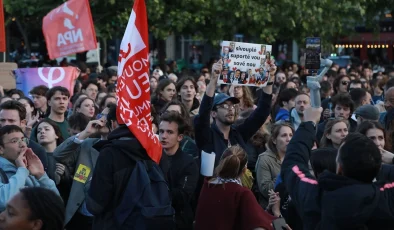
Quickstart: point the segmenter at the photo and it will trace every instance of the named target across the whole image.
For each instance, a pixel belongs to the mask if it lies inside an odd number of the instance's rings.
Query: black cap
[[[356,109],[355,114],[360,116],[365,119],[370,120],[379,120],[379,118],[380,114],[378,109],[374,106],[369,104],[361,106],[360,107]]]
[[[239,99],[238,99],[234,97],[230,97],[229,95],[222,93],[217,94],[214,98],[213,107],[217,106],[218,105],[222,104],[226,101],[230,101],[234,103],[234,104],[238,104],[240,102]]]

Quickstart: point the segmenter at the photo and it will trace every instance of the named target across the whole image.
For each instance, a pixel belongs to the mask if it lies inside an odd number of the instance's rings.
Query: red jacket
[[[272,221],[276,218],[264,211],[257,201],[254,195],[250,190],[235,183],[217,184],[208,184],[206,179],[200,194],[195,221],[195,230],[251,230],[258,227],[261,227],[268,230],[273,229],[271,225]]]

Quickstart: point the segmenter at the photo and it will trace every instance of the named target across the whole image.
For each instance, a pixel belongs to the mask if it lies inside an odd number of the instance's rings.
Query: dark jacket
[[[213,104],[213,97],[210,97],[205,94],[203,97],[200,107],[199,114],[195,116],[194,123],[196,144],[199,149],[209,153],[214,152],[216,155],[215,166],[219,163],[221,155],[226,148],[228,148],[228,141],[224,139],[223,133],[218,128],[215,122],[210,126],[210,114]],[[257,108],[252,113],[244,122],[244,123],[238,126],[231,126],[229,137],[231,145],[239,144],[243,149],[247,149],[246,146],[247,141],[252,137],[265,122],[270,112],[272,95],[261,92],[261,96],[259,100]]]
[[[316,136],[318,143],[320,143],[321,139],[323,136],[326,124],[327,124],[328,120],[326,120],[322,123],[318,124]],[[349,132],[355,132],[357,128],[357,122],[355,121],[351,118],[349,118],[348,121],[350,125]]]
[[[385,186],[381,183],[366,184],[349,178],[326,171],[320,175],[317,182],[310,173],[308,168],[308,164],[314,140],[315,128],[311,122],[301,124],[287,147],[286,155],[282,165],[281,173],[286,187],[295,206],[303,222],[305,230],[310,229],[334,230],[339,229],[361,229],[361,227],[368,227],[364,229],[392,229],[394,225],[394,211],[392,208],[394,205],[394,188],[389,188],[390,186]],[[386,178],[392,181],[394,178]]]
[[[172,198],[172,206],[174,207],[176,214],[177,229],[192,229],[192,224],[194,220],[194,214],[192,210],[191,204],[191,200],[196,188],[199,175],[199,171],[197,165],[194,160],[193,157],[185,153],[179,148],[176,153],[172,156],[168,156],[169,167],[169,171],[167,172],[167,176]]]
[[[130,131],[127,126],[122,125],[110,133],[108,137],[108,141],[99,141],[94,147],[100,151],[96,164],[86,199],[87,209],[95,216],[93,224],[93,229],[117,229],[114,220],[114,212],[122,200],[124,191],[128,183],[129,178],[136,164],[135,158],[145,160],[149,160],[150,159],[142,145],[140,143]]]

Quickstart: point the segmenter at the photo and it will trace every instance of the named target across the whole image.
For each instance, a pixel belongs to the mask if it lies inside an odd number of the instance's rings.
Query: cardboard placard
[[[0,63],[0,85],[5,89],[15,89],[16,87],[16,83],[15,78],[13,74],[13,70],[17,69],[17,63],[7,62],[5,63]]]
[[[273,58],[271,55],[272,49],[271,45],[236,42],[232,41],[223,41],[221,47],[221,56],[223,63],[223,69],[218,81],[219,84],[229,84],[251,86],[257,86],[261,87],[266,85],[268,81],[270,64],[274,62]]]

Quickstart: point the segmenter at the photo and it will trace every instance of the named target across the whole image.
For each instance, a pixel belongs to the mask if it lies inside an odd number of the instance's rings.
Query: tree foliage
[[[386,9],[392,0],[274,0],[146,0],[148,13],[149,29],[157,38],[165,39],[169,34],[190,34],[196,37],[210,41],[231,40],[236,33],[241,33],[257,42],[271,43],[278,39],[294,39],[301,42],[306,36],[320,36],[325,41],[332,41],[339,36],[353,34],[355,26],[365,25],[371,28],[376,28]],[[133,5],[133,0],[91,0],[90,3],[97,34],[103,38],[122,37]],[[7,13],[13,17],[19,18],[26,28],[41,28],[43,16],[65,1],[59,0],[4,0],[5,9]]]

